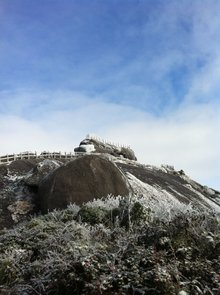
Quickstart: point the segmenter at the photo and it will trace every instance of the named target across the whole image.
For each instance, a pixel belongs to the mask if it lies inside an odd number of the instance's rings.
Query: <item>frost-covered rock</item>
[[[37,161],[36,159],[21,159],[23,160],[18,160],[11,162],[8,166],[8,170],[9,174],[14,175],[19,175],[17,176],[25,175],[27,173],[36,165]]]
[[[95,151],[95,148],[93,144],[87,143],[89,144],[83,143],[81,143],[78,148],[75,148],[74,150],[75,152],[90,153]]]
[[[203,187],[204,191],[205,192],[211,196],[215,195],[215,191],[210,188],[206,186]]]
[[[80,143],[79,147],[75,148],[74,151],[77,152],[82,152],[89,153],[93,152],[98,153],[104,153],[112,155],[116,157],[121,157],[132,160],[136,161],[137,159],[134,152],[131,148],[117,145],[101,141],[97,139],[91,138],[87,138],[80,142]]]
[[[27,185],[32,186],[38,186],[43,179],[45,177],[50,173],[62,165],[62,163],[56,160],[44,159],[46,160],[44,160],[36,165],[24,178],[24,181]]]
[[[120,161],[116,161],[116,163],[126,175],[128,179],[133,191],[137,197],[137,199],[141,199],[144,205],[149,207],[153,212],[154,210],[156,216],[164,218],[171,218],[180,212],[197,211],[204,211],[208,210],[212,212],[220,213],[220,200],[216,197],[217,193],[215,190],[215,195],[211,195],[205,191],[204,192],[203,186],[195,182],[186,175],[181,175],[175,170],[162,167],[162,169],[155,166],[135,164],[121,159]]]
[[[41,182],[38,194],[40,201],[40,205],[42,212],[46,212],[49,210],[66,208],[68,204],[72,203],[81,204],[92,200],[96,198],[106,197],[110,194],[117,196],[118,195],[125,196],[129,194],[129,188],[125,177],[115,164],[104,157],[93,155],[86,155],[76,159],[57,169]]]
[[[16,222],[18,222],[20,220],[21,216],[25,215],[29,213],[33,210],[34,206],[30,201],[26,200],[19,200],[9,205],[7,209],[11,212],[12,216],[12,219]]]

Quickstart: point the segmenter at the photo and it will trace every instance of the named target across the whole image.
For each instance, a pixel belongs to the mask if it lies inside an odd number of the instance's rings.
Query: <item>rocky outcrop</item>
[[[8,165],[8,169],[10,174],[17,174],[21,175],[26,173],[30,171],[36,164],[39,160],[35,159],[24,159],[22,160],[17,160],[12,162]]]
[[[175,215],[180,211],[191,209],[204,211],[208,210],[220,213],[220,203],[219,192],[206,187],[192,180],[182,171],[177,171],[171,166],[163,167],[165,166],[159,167],[148,165],[139,165],[141,164],[125,161],[116,161],[116,163],[125,174],[132,188],[134,194],[140,197],[144,195],[144,201],[158,216],[164,214],[166,215],[171,213]]]
[[[11,227],[18,222],[25,220],[29,214],[33,213],[34,203],[32,197],[33,195],[25,185],[22,179],[28,172],[31,169],[35,166],[37,160],[18,160],[13,162],[8,165],[0,165],[0,229],[7,228]]]
[[[24,177],[24,182],[29,186],[33,186],[38,187],[43,178],[56,169],[62,165],[64,163],[58,162],[60,161],[46,159],[36,165],[27,175],[28,176]]]
[[[39,189],[40,206],[43,213],[47,212],[48,210],[52,210],[56,208],[66,208],[68,204],[72,203],[81,204],[85,202],[90,201],[96,198],[106,197],[110,194],[117,196],[118,195],[125,196],[129,194],[129,188],[126,179],[117,166],[106,158],[101,156],[93,155],[86,155],[68,163],[65,165],[57,169],[41,182]]]
[[[33,211],[34,207],[33,203],[27,200],[18,200],[8,206],[7,209],[10,211],[12,220],[16,223],[22,220],[23,219],[21,218],[27,214],[31,213]]]
[[[119,156],[123,156],[123,157],[128,159],[131,160],[137,161],[137,159],[133,150],[129,148],[122,147],[119,151],[119,153],[118,151]]]
[[[80,146],[74,149],[75,152],[90,153],[94,153],[92,152],[99,153],[103,153],[112,155],[116,157],[120,157],[136,161],[137,159],[134,152],[131,148],[127,147],[121,147],[113,144],[109,144],[92,138],[87,138],[80,142]]]

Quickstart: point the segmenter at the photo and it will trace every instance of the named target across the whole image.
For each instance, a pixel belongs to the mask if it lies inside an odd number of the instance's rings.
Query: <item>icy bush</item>
[[[119,196],[108,195],[107,197],[103,198],[95,199],[86,203],[86,206],[91,207],[99,207],[107,210],[111,210],[115,208],[119,207],[121,200],[125,197]]]
[[[151,213],[151,217],[166,221],[171,221],[176,216],[180,214],[180,213],[189,215],[193,214],[199,214],[202,212],[201,211],[190,203],[189,204],[185,204],[180,202],[176,199],[172,198],[167,199],[169,200],[164,200],[160,199],[160,202],[153,200],[152,199],[149,203],[149,198],[144,195],[140,195],[142,196],[135,195],[133,198],[133,202],[139,202],[144,208],[148,209]]]
[[[69,205],[68,205],[67,209],[63,210],[56,210],[56,209],[51,212],[50,211],[47,215],[43,215],[42,217],[43,219],[47,219],[56,221],[60,221],[65,222],[69,220],[73,220],[77,215],[80,209],[81,208],[77,205],[75,204],[71,204]]]
[[[105,200],[96,200],[80,207],[73,204],[64,210],[57,210],[42,216],[37,216],[13,229],[0,232],[0,294],[13,295],[59,295],[63,294],[104,295],[146,294],[155,295],[175,295],[182,290],[191,295],[202,294],[212,294],[217,295],[220,286],[219,271],[220,244],[219,225],[219,220],[208,212],[200,214],[189,206],[181,208],[175,213],[164,214],[161,221],[161,211],[150,211],[143,197],[131,195],[127,198],[118,197],[114,200],[113,196]],[[163,208],[168,211],[172,206]]]

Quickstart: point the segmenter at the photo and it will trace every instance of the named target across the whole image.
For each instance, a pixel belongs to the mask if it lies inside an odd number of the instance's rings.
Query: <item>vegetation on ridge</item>
[[[50,212],[46,215],[35,217],[13,229],[0,231],[0,294],[20,295],[51,294],[101,294],[105,295],[110,294],[177,294],[182,290],[192,295],[201,294],[219,294],[220,282],[220,246],[219,223],[218,219],[208,213],[203,215],[190,211],[186,214],[178,214],[171,220],[162,220],[155,218],[152,212],[137,201],[127,203],[122,197],[119,201],[114,201],[112,206],[100,200],[92,202],[82,206],[70,205],[67,209]]]

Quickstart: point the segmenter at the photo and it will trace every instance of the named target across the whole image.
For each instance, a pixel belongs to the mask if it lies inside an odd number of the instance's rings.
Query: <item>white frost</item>
[[[83,144],[79,146],[82,147],[84,149],[86,149],[84,150],[88,153],[95,151],[95,148],[93,144]]]
[[[119,207],[120,201],[121,201],[123,197],[122,196],[118,196],[108,195],[107,197],[98,199],[95,199],[86,203],[86,206],[91,207],[98,207],[103,208],[107,210],[111,210],[115,208]]]
[[[46,159],[37,164],[38,169],[39,168],[42,168],[43,166],[56,167],[58,168],[60,165],[60,163],[54,160]]]
[[[154,187],[146,183],[144,183],[138,179],[133,175],[127,172],[127,177],[133,189],[136,196],[136,201],[138,201],[144,206],[151,209],[155,217],[165,220],[170,220],[176,215],[180,213],[195,212],[195,210],[191,204],[185,204],[181,202],[174,196],[170,193],[164,190],[159,187]]]

